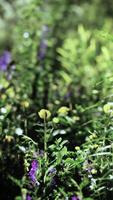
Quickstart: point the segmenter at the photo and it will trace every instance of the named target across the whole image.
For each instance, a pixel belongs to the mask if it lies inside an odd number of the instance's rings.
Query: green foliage
[[[48,200],[69,200],[75,197],[79,200],[106,200],[110,199],[113,193],[113,132],[113,74],[113,45],[112,6],[101,0],[88,1],[62,0],[14,0],[1,0],[0,3],[0,60],[0,134],[1,138],[0,143],[0,158],[1,162],[0,173],[2,186],[1,191],[7,190],[7,194],[1,192],[0,199],[27,200],[29,194],[33,200],[39,200],[43,199]],[[4,51],[11,54],[11,60],[6,63],[7,59],[4,55]],[[111,0],[107,1],[112,4]]]

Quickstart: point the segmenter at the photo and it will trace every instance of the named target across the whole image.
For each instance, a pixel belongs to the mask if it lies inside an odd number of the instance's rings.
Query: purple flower
[[[71,198],[71,200],[81,200],[76,196],[74,194]]]
[[[38,168],[38,161],[37,160],[33,160],[31,164],[31,165],[34,170]]]
[[[0,57],[0,70],[2,71],[6,71],[8,66],[11,61],[11,55],[9,51],[4,51],[4,52]]]
[[[33,183],[37,184],[35,183],[37,183],[36,176],[36,172],[38,168],[38,161],[37,160],[33,160],[31,164],[31,168],[28,174],[30,179],[32,182]]]
[[[56,168],[51,168],[49,171],[49,175],[55,175],[57,171],[56,172]]]
[[[28,194],[27,193],[26,200],[32,200],[31,196]]]

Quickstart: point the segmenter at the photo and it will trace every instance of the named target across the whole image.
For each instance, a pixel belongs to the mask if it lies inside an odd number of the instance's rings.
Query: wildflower
[[[113,175],[109,175],[110,180],[113,180]]]
[[[8,66],[11,61],[11,55],[9,51],[4,51],[4,52],[0,58],[0,70],[2,71],[6,71]]]
[[[79,198],[78,197],[74,195],[74,196],[71,197],[71,200],[79,200]]]
[[[40,118],[42,119],[46,119],[50,118],[51,114],[51,112],[49,110],[45,109],[41,109],[38,113]]]
[[[4,139],[4,141],[6,141],[10,143],[13,139],[14,141],[14,137],[9,135],[6,135]]]
[[[81,147],[77,146],[76,145],[75,150],[79,151],[77,150],[80,150],[80,148]]]
[[[1,108],[1,113],[4,114],[8,113],[7,112],[7,109],[4,107]]]
[[[23,152],[25,153],[26,152],[26,148],[23,146],[19,146],[19,149]]]
[[[103,109],[106,114],[107,114],[111,113],[112,115],[113,111],[113,102],[108,102],[108,103],[104,105]]]
[[[58,105],[60,104],[60,101],[59,100],[55,100],[55,104]]]
[[[23,130],[20,128],[16,128],[15,133],[17,133],[15,134],[19,136],[23,134]]]
[[[66,132],[65,130],[58,130],[60,129],[53,131],[53,136],[55,136],[59,134],[63,135],[67,133]]]
[[[56,168],[52,167],[51,167],[48,172],[49,172],[49,175],[55,175],[57,171],[56,172]]]
[[[64,106],[58,109],[58,114],[61,115],[67,115],[70,109],[68,107]]]
[[[53,123],[57,124],[58,122],[59,124],[59,118],[55,117],[53,119]]]
[[[24,108],[28,108],[29,106],[29,102],[27,101],[22,101],[21,104]]]
[[[2,100],[4,100],[8,97],[4,94],[1,95]]]
[[[24,32],[23,36],[25,39],[29,38],[29,32]]]
[[[28,194],[27,193],[26,200],[32,200],[31,196]]]
[[[90,189],[93,190],[96,188],[96,179],[92,178],[91,177],[91,182]]]
[[[72,118],[75,122],[80,120],[80,117],[78,116],[73,116],[73,118]]]
[[[93,174],[97,174],[97,170],[96,169],[92,169],[91,172]]]
[[[37,183],[36,177],[36,173],[38,168],[38,164],[37,160],[33,160],[31,164],[31,168],[28,174],[30,179],[32,182],[33,183],[37,184],[35,183]]]

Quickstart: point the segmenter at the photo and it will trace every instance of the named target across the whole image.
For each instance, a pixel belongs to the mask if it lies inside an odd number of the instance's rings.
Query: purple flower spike
[[[0,58],[0,70],[2,71],[6,71],[8,66],[11,61],[11,55],[9,51],[4,51],[4,52]]]
[[[38,163],[37,160],[33,160],[31,164],[32,167],[35,171],[38,167]]]
[[[38,57],[39,61],[43,61],[46,56],[47,48],[48,48],[47,39],[49,28],[47,25],[43,25],[42,28],[41,39],[38,53]]]
[[[28,194],[27,193],[26,200],[32,200],[31,196]]]
[[[39,55],[39,59],[40,61],[44,59],[46,54],[47,46],[47,42],[44,40],[42,40],[40,46],[39,53],[38,57]]]
[[[36,184],[37,180],[36,179],[36,172],[38,168],[38,161],[37,160],[33,160],[31,164],[31,170],[30,168],[29,174],[28,174],[31,181]]]

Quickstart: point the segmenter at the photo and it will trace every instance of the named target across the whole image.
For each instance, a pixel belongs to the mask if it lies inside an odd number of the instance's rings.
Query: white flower
[[[110,180],[113,180],[113,175],[109,175]]]
[[[4,118],[4,116],[2,115],[0,115],[0,120],[3,120]]]
[[[6,114],[7,113],[7,109],[4,107],[1,108],[1,113]]]
[[[91,177],[91,182],[90,189],[92,190],[96,188],[96,179],[92,178]]]
[[[60,133],[60,134],[64,135],[62,134],[66,134],[66,131],[65,130],[61,130]]]
[[[23,36],[24,38],[28,38],[29,37],[29,33],[28,32],[24,32]]]
[[[26,151],[25,147],[23,146],[19,146],[19,149],[23,152],[25,153]]]
[[[20,135],[24,134],[23,133],[23,130],[20,128],[16,128],[15,133],[15,134]]]

